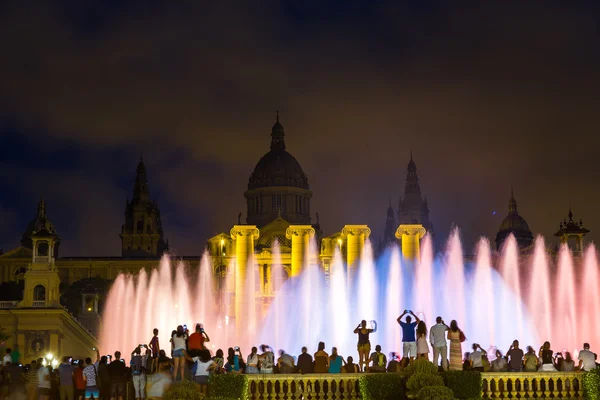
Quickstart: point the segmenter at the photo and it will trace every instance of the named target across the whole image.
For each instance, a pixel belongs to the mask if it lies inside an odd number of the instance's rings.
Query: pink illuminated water
[[[549,262],[548,257],[545,251],[545,245],[543,237],[538,236],[535,241],[534,253],[532,257],[530,266],[531,272],[528,303],[530,312],[535,316],[537,321],[536,328],[538,335],[552,340],[552,331],[551,326],[553,309],[551,300],[552,294],[551,292]]]
[[[504,321],[511,319],[517,324],[517,328],[518,337],[522,337],[523,331],[523,313],[521,304],[518,304],[516,308],[507,307],[512,297],[516,297],[517,299],[521,299],[521,282],[519,258],[519,251],[517,242],[514,236],[510,235],[506,240],[502,250],[503,256],[500,265],[500,272],[504,281],[508,284],[513,293],[506,291],[503,294],[502,299],[501,316]]]
[[[381,344],[384,352],[401,351],[401,331],[395,320],[405,308],[420,314],[429,327],[439,315],[447,322],[455,318],[469,339],[462,345],[465,352],[469,343],[479,342],[485,349],[493,345],[505,351],[514,339],[520,339],[522,346],[538,347],[546,340],[550,340],[554,349],[577,349],[584,341],[600,349],[600,298],[597,294],[600,283],[600,275],[596,249],[589,245],[582,258],[576,258],[564,247],[556,258],[549,256],[542,238],[537,238],[532,253],[520,258],[515,239],[510,236],[502,254],[493,253],[486,238],[478,241],[475,260],[465,260],[458,230],[454,230],[449,238],[445,252],[435,256],[429,236],[423,240],[420,262],[402,259],[399,246],[394,246],[376,258],[368,240],[353,282],[348,282],[344,256],[337,250],[331,260],[327,260],[328,272],[319,261],[318,245],[311,241],[303,273],[289,280],[289,265],[284,265],[279,244],[275,241],[271,250],[271,265],[259,266],[251,258],[242,293],[235,293],[236,261],[230,260],[225,272],[217,277],[215,272],[222,261],[204,254],[199,264],[186,271],[183,263],[173,263],[166,255],[152,271],[143,270],[135,276],[121,274],[115,279],[105,304],[100,342],[103,355],[120,349],[125,355],[139,344],[150,342],[153,328],[158,328],[162,348],[169,350],[170,333],[178,325],[187,324],[191,331],[196,323],[203,323],[211,339],[210,350],[238,345],[247,353],[250,347],[265,343],[297,355],[304,344],[313,352],[319,341],[325,341],[327,350],[336,345],[343,356],[356,355],[356,335],[352,332],[361,319],[377,321],[378,330],[370,336],[372,345]],[[235,296],[243,296],[243,326],[235,327]]]

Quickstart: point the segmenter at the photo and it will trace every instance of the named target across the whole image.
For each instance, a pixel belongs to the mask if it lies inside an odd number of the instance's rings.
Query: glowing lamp
[[[224,239],[220,239],[222,240],[220,242],[221,246],[223,246],[225,242]]]
[[[338,239],[338,244],[341,248],[342,244],[342,239]]]
[[[90,308],[89,306],[87,309],[88,312],[91,312],[92,310],[91,306]]]

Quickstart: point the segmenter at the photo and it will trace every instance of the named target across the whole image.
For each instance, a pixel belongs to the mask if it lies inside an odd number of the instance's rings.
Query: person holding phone
[[[186,331],[182,325],[179,325],[176,330],[171,339],[172,340],[173,354],[174,367],[173,372],[173,381],[176,382],[178,374],[181,376],[181,380],[185,379],[184,378],[184,373],[185,359],[183,351],[186,349],[186,341],[188,338]]]
[[[205,342],[210,342],[210,338],[204,330],[202,324],[197,323],[195,328],[195,332],[189,336],[188,345],[188,351],[193,355],[191,356],[195,356],[198,354],[194,354],[205,348]]]
[[[367,360],[370,353],[371,346],[369,338],[370,333],[374,332],[376,329],[376,324],[374,329],[367,329],[367,320],[362,320],[360,324],[355,328],[354,333],[358,335],[358,341],[357,348],[359,356],[359,368],[363,369],[364,368],[365,372],[369,372],[369,364]]]
[[[403,314],[398,317],[397,321],[402,329],[403,336],[402,340],[403,344],[403,357],[410,357],[411,363],[417,355],[417,342],[416,340],[415,329],[418,324],[421,320],[410,310],[404,310]],[[403,322],[402,319],[406,314],[411,314],[406,317],[406,322]],[[416,319],[413,323],[411,315]]]

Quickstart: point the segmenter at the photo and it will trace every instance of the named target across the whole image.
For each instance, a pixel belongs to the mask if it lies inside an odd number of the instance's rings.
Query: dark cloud
[[[281,108],[288,148],[303,165],[314,193],[312,211],[318,211],[327,234],[347,223],[367,222],[379,236],[390,196],[395,207],[404,186],[404,173],[410,149],[414,150],[423,192],[427,193],[432,217],[442,241],[453,222],[459,225],[469,246],[480,235],[493,236],[506,211],[511,184],[520,208],[533,230],[549,237],[568,210],[569,203],[590,229],[600,225],[600,215],[594,206],[600,192],[592,183],[597,180],[597,120],[600,56],[597,27],[598,6],[594,3],[534,2],[475,2],[458,6],[455,2],[379,3],[289,2],[196,2],[175,5],[164,2],[103,2],[97,5],[40,1],[35,8],[19,2],[4,5],[0,17],[0,43],[5,55],[0,66],[0,116],[10,123],[10,136],[22,136],[12,156],[2,160],[0,180],[4,188],[0,208],[19,226],[32,215],[41,190],[66,209],[52,212],[65,239],[63,249],[70,254],[118,254],[118,237],[125,199],[130,192],[139,152],[144,151],[152,191],[162,209],[165,229],[172,245],[185,254],[198,254],[206,237],[229,229],[244,206],[243,193],[253,166],[267,149],[275,109]],[[2,231],[3,244],[17,242],[21,228],[11,234]]]

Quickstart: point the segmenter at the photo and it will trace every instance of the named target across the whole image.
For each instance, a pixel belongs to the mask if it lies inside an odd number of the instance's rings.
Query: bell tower
[[[168,242],[164,239],[159,209],[156,202],[150,200],[150,197],[146,173],[146,167],[141,157],[136,170],[136,177],[133,192],[133,197],[131,201],[127,200],[125,210],[125,224],[123,224],[120,236],[122,244],[122,257],[160,257],[164,252],[168,250]]]
[[[46,216],[46,205],[44,200],[40,199],[37,216],[32,225],[32,231],[29,237],[31,241],[33,253],[31,262],[28,266],[24,278],[24,297],[19,307],[60,307],[60,299],[59,288],[60,280],[55,263],[55,252],[60,241],[59,237],[56,232],[53,225]]]

